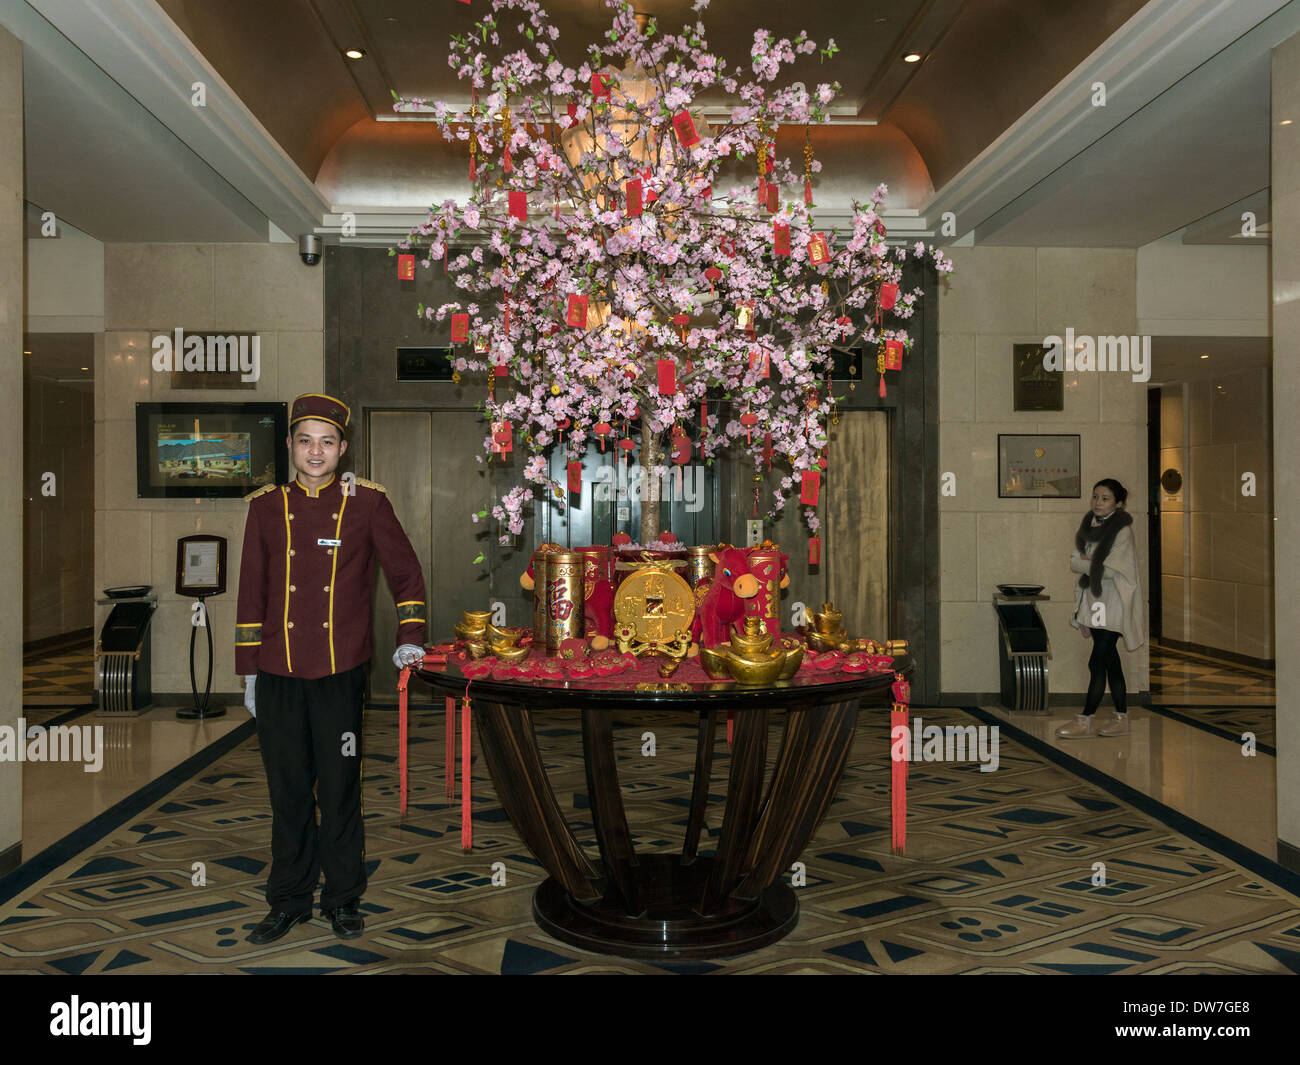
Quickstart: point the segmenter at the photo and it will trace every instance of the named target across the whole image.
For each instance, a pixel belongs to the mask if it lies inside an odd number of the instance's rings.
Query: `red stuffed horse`
[[[756,595],[759,590],[759,582],[750,571],[746,552],[740,548],[728,547],[721,551],[711,553],[710,558],[715,564],[714,576],[707,592],[701,601],[692,625],[692,638],[708,647],[713,648],[729,640],[732,629],[742,632],[746,601]]]

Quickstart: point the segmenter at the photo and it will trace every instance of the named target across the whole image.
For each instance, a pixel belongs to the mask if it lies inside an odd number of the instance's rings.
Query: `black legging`
[[[1095,713],[1102,700],[1108,680],[1116,713],[1126,713],[1126,686],[1117,646],[1120,633],[1110,630],[1092,628],[1093,649],[1089,660],[1090,680],[1085,707],[1083,713],[1090,716]]]

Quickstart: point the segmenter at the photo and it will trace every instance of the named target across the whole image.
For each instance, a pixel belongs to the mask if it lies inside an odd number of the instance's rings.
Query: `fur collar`
[[[1093,526],[1094,516],[1091,511],[1086,513],[1075,537],[1076,548],[1082,553],[1086,543],[1095,543],[1091,558],[1090,574],[1081,575],[1078,582],[1081,587],[1089,587],[1093,596],[1100,596],[1104,563],[1120,530],[1133,524],[1133,520],[1126,510],[1117,508],[1101,525]]]

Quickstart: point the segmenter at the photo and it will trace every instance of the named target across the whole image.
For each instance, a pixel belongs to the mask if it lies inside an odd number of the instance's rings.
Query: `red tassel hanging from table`
[[[471,727],[470,722],[471,710],[467,684],[465,697],[462,701],[461,732],[461,755],[462,837],[461,841],[463,850],[468,851],[472,849],[471,770]]]
[[[891,762],[891,814],[892,832],[891,845],[894,853],[903,854],[906,841],[906,798],[908,771],[907,746],[904,746],[903,757],[892,757]],[[906,745],[909,738],[909,709],[907,704],[895,702],[891,712],[891,754],[894,743],[900,740]]]
[[[726,743],[731,744],[733,740],[734,726],[734,711],[728,709],[726,723]]]
[[[399,735],[398,739],[399,755],[399,816],[405,817],[407,809],[408,783],[408,763],[407,759],[408,735],[408,687],[411,669],[407,667],[401,670],[398,683],[399,705]]]
[[[448,695],[445,700],[445,763],[445,795],[449,800],[455,797],[456,733],[456,698]]]

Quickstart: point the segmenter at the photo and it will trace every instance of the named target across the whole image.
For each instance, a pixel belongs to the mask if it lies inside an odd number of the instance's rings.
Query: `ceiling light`
[[[83,371],[89,371],[89,367],[84,366],[80,368]]]
[[[26,355],[30,355],[33,353],[29,350],[24,350],[23,354]]]
[[[1293,120],[1289,119],[1284,120],[1280,121],[1279,125],[1284,126],[1292,124]]]
[[[1203,354],[1199,357],[1202,359],[1207,359],[1211,356],[1208,354]]]
[[[921,53],[912,52],[903,56],[903,61],[909,63],[918,63],[923,57]]]
[[[357,48],[348,48],[343,51],[345,57],[352,60],[358,60],[365,57],[366,52],[364,50]]]

